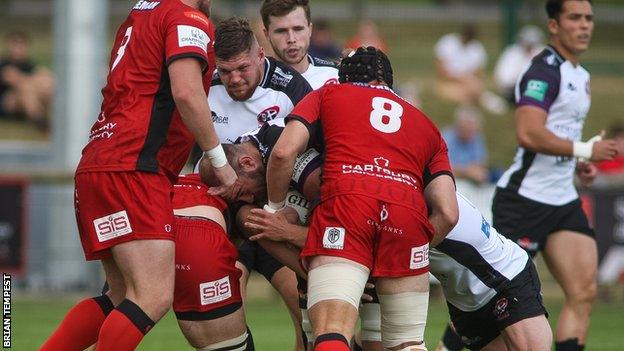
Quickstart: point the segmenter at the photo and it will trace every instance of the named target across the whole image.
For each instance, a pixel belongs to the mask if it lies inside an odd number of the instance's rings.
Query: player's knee
[[[365,267],[355,264],[343,262],[333,262],[322,265],[310,270],[308,278],[308,309],[315,305],[316,303],[327,300],[340,300],[348,303],[358,309],[360,300],[366,283],[368,279],[369,273]]]
[[[593,303],[597,296],[598,290],[597,282],[593,282],[583,286],[578,286],[571,289],[566,293],[567,299],[573,304],[589,304]]]
[[[381,341],[381,316],[380,305],[377,303],[366,303],[361,306],[359,311],[361,322],[361,329],[360,336],[363,341]]]
[[[234,338],[222,341],[199,348],[196,349],[199,351],[254,351],[255,349],[253,339],[249,330],[249,329],[242,334]]]
[[[424,342],[424,333],[427,317],[427,313],[429,294],[428,292],[410,292],[390,295],[379,295],[381,310],[381,320],[382,342],[384,348],[401,351],[406,350],[421,349],[426,350]]]

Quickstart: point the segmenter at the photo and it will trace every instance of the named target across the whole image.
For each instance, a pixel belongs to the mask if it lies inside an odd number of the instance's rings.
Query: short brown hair
[[[214,48],[216,57],[223,60],[227,60],[250,50],[255,40],[254,34],[247,19],[238,17],[231,17],[220,22],[215,31],[215,41]]]
[[[264,27],[268,29],[270,22],[270,16],[281,17],[286,15],[293,11],[298,7],[302,7],[304,10],[306,18],[309,24],[311,21],[311,14],[309,4],[309,0],[264,0],[260,11]]]

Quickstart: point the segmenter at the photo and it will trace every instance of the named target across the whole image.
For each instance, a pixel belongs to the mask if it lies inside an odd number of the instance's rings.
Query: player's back
[[[106,86],[102,89],[103,99],[101,111],[90,133],[89,144],[85,147],[79,170],[137,170],[151,172],[163,171],[168,175],[177,174],[185,161],[192,144],[192,136],[184,126],[175,108],[167,65],[178,57],[196,57],[207,68],[210,39],[208,33],[212,33],[212,25],[201,12],[176,0],[161,1],[139,1],[119,29],[112,49]],[[208,88],[208,78],[203,85]]]
[[[385,86],[354,83],[323,86],[318,92],[321,100],[319,115],[326,152],[323,176],[323,192],[324,198],[343,193],[357,193],[376,197],[393,202],[411,201],[413,205],[422,206],[423,175],[431,159],[445,146],[438,130],[425,115]]]

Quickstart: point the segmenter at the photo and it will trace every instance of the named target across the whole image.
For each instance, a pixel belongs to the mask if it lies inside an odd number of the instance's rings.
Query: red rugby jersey
[[[182,175],[178,178],[178,182],[174,186],[172,205],[174,209],[180,209],[188,207],[201,206],[212,206],[223,212],[228,208],[227,204],[221,197],[208,194],[209,187],[201,181],[200,175],[196,173],[192,174]]]
[[[426,219],[427,212],[422,189],[430,179],[441,174],[452,175],[446,145],[437,128],[423,113],[384,86],[346,83],[337,85],[327,85],[307,95],[295,108],[287,118],[300,120],[307,125],[310,132],[310,146],[319,145],[325,149],[325,161],[322,175],[321,198],[325,199],[341,194],[357,194],[374,197],[384,201],[406,205],[421,210]]]
[[[183,123],[173,100],[167,67],[175,58],[194,57],[201,61],[204,71],[204,88],[207,94],[214,66],[213,46],[214,28],[205,15],[177,0],[159,1],[141,1],[137,3],[117,32],[111,55],[107,83],[102,92],[104,98],[99,115],[91,130],[88,144],[84,148],[77,172],[92,171],[128,171],[133,170],[162,173],[174,180],[186,161],[194,142],[192,135]]]

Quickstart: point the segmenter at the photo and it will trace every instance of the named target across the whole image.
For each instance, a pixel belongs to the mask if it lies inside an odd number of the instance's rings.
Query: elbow
[[[442,214],[442,219],[445,226],[448,230],[447,232],[450,232],[456,225],[459,219],[459,212],[457,207],[453,207],[451,208],[445,209]]]
[[[526,149],[534,149],[535,145],[534,139],[527,133],[518,132],[517,134],[517,138],[519,146]]]
[[[184,87],[186,88],[172,89],[172,96],[174,101],[177,106],[187,106],[191,105],[192,101],[197,98],[197,93],[192,89]]]
[[[292,157],[293,159],[293,152],[287,147],[279,143],[278,143],[271,152],[271,156],[270,157],[274,163],[275,162],[281,164],[287,163]]]

